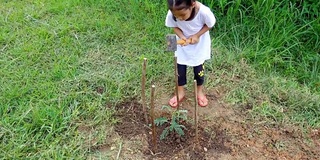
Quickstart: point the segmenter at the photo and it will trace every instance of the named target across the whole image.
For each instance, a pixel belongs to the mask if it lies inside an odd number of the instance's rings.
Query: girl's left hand
[[[188,38],[191,40],[190,43],[191,44],[195,44],[199,42],[199,37],[196,35],[194,35]]]

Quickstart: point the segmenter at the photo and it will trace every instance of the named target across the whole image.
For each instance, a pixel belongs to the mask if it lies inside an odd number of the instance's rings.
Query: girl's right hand
[[[190,37],[190,42],[191,44],[195,44],[199,42],[199,36],[195,35],[194,35]]]

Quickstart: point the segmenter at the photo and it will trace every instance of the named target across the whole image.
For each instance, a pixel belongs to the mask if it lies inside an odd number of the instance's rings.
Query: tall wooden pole
[[[177,58],[175,55],[174,60],[175,73],[175,77],[176,91],[177,105],[177,110],[179,110],[179,109],[180,103],[179,105],[180,102],[179,101],[178,86],[178,75],[179,77],[178,73],[177,62]]]
[[[142,69],[142,77],[141,90],[142,94],[141,92],[142,103],[143,111],[146,124],[148,124],[148,119],[146,111],[146,100],[145,89],[146,83],[145,85],[146,81],[146,70],[147,62],[147,58],[144,58]]]
[[[155,85],[152,85],[151,90],[151,116],[152,132],[152,136],[153,148],[153,152],[155,153],[157,148],[156,141],[156,130],[154,122],[155,117],[154,114],[154,99],[155,89]]]
[[[194,80],[194,103],[195,101],[194,107],[195,109],[194,113],[194,117],[195,133],[195,137],[197,144],[198,142],[198,106],[197,91],[197,82],[198,81]]]

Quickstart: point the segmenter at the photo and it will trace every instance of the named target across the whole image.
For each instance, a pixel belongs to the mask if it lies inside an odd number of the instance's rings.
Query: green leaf
[[[181,136],[184,135],[184,132],[181,127],[178,127],[183,125],[176,125],[178,126],[174,128],[176,132],[177,133]]]
[[[167,109],[165,110],[172,111],[172,108],[170,106],[164,105],[164,107],[163,105],[161,109],[163,110]]]
[[[180,114],[183,113],[187,114],[188,112],[188,110],[180,110],[178,111]]]
[[[187,128],[183,125],[178,125],[179,128],[183,128],[185,129]]]
[[[166,127],[168,128],[165,128],[160,136],[160,140],[162,140],[169,134],[169,130],[168,129],[170,128]]]
[[[176,118],[179,120],[182,119],[183,120],[187,120],[187,115],[185,114],[181,115],[178,115],[180,116]]]
[[[178,112],[177,110],[176,118],[179,122],[180,119],[184,120],[187,120],[187,115],[188,111],[186,110],[179,110]]]
[[[170,127],[170,131],[174,131],[173,130],[177,125],[178,127],[178,123],[175,122],[177,121],[172,121]]]
[[[157,126],[163,125],[163,124],[168,122],[167,118],[163,117],[162,117],[155,119],[154,122],[156,125]]]

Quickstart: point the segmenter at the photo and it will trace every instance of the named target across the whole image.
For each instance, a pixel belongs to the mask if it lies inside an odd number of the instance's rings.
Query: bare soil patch
[[[136,100],[131,100],[121,104],[116,107],[118,111],[116,116],[121,120],[114,128],[113,134],[116,140],[110,141],[106,144],[100,144],[100,147],[92,147],[93,152],[105,153],[111,159],[153,159],[157,160],[178,159],[188,160],[241,159],[320,159],[320,129],[315,129],[303,130],[296,126],[289,125],[271,124],[270,123],[253,119],[248,114],[253,107],[245,106],[237,108],[226,104],[222,102],[223,88],[216,88],[208,92],[209,106],[203,108],[199,107],[199,144],[195,139],[195,129],[193,124],[194,104],[191,91],[187,92],[187,98],[181,105],[181,109],[185,109],[189,111],[188,116],[190,120],[181,122],[186,128],[184,136],[180,137],[175,134],[169,134],[164,140],[160,140],[160,136],[165,126],[161,126],[156,128],[157,138],[157,148],[153,151],[151,128],[144,121],[142,109],[142,105]],[[160,109],[163,105],[167,105],[168,100],[172,96],[158,90],[156,101],[156,117],[170,117],[170,113]],[[118,145],[120,140],[122,145]]]
[[[181,109],[185,109],[189,111],[190,121],[182,123],[186,126],[185,136],[179,137],[175,134],[171,134],[165,139],[160,141],[160,135],[165,126],[157,127],[157,148],[155,153],[151,152],[153,146],[151,142],[152,137],[150,128],[144,124],[142,106],[137,102],[129,102],[120,106],[131,106],[128,108],[122,107],[119,117],[123,120],[115,129],[122,137],[129,137],[133,134],[145,134],[148,147],[141,151],[145,159],[318,159],[320,156],[320,135],[319,130],[313,129],[308,132],[302,130],[295,126],[290,126],[270,124],[249,118],[248,113],[253,108],[249,106],[245,106],[238,108],[232,107],[224,103],[221,99],[223,95],[223,88],[216,88],[208,92],[209,106],[203,108],[199,107],[199,145],[196,145],[195,136],[195,129],[193,124],[194,106],[194,102],[191,91],[187,92],[187,98],[181,105]],[[160,109],[162,105],[167,105],[167,102],[171,95],[163,93],[159,90],[157,95],[162,95],[157,97],[156,106],[156,117],[167,116],[171,114]]]
[[[120,123],[115,127],[115,131],[121,136],[126,139],[130,140],[131,137],[136,136],[142,134],[147,135],[148,147],[143,149],[142,151],[146,159],[169,159],[173,157],[176,159],[206,159],[206,153],[208,150],[221,153],[230,153],[231,149],[225,146],[225,142],[228,141],[228,138],[225,131],[217,127],[213,128],[207,128],[199,127],[199,140],[195,139],[195,130],[194,126],[190,122],[184,121],[179,123],[183,125],[188,129],[184,130],[185,135],[181,136],[172,132],[164,139],[160,141],[160,135],[165,128],[169,126],[169,124],[160,126],[156,128],[157,138],[157,144],[155,149],[152,143],[152,135],[151,128],[145,124],[143,117],[142,107],[139,103],[130,101],[126,103],[120,105],[123,106],[131,106],[127,108],[122,108],[118,111],[119,115],[118,116],[122,119]],[[160,110],[157,111],[157,116],[168,116],[169,113]]]

